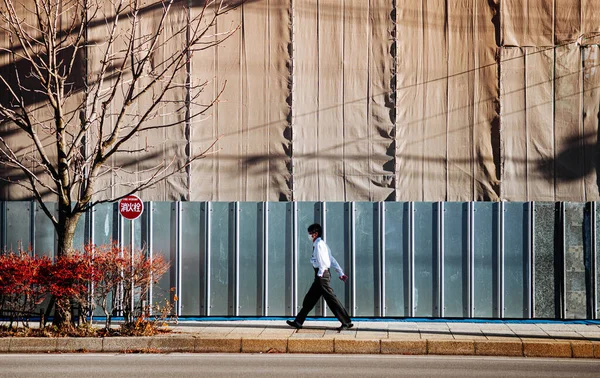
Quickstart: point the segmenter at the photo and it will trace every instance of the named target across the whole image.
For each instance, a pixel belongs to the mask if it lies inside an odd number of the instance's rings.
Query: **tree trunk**
[[[58,225],[56,229],[58,242],[57,251],[57,257],[68,255],[72,250],[76,227],[82,213],[73,213],[70,208],[70,206],[65,206],[59,205],[59,218]],[[55,312],[52,324],[60,329],[70,328],[72,323],[71,302],[70,298],[57,298],[55,305]]]

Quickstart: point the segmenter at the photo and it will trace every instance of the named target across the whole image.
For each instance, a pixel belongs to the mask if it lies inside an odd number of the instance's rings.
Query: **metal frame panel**
[[[384,290],[383,298],[384,310],[384,316],[408,316],[410,307],[409,300],[412,287],[410,284],[410,261],[410,221],[409,210],[410,204],[406,202],[390,202],[384,203],[383,222],[384,226],[383,231],[382,244],[383,262],[382,267],[384,276],[382,283]]]
[[[472,234],[473,232],[473,295],[472,299],[473,317],[484,317],[489,318],[500,317],[500,294],[498,277],[500,276],[499,271],[499,267],[500,235],[499,231],[500,215],[500,205],[488,202],[479,202],[472,205],[473,217]]]
[[[352,279],[354,278],[350,275],[350,241],[348,237],[350,226],[348,204],[343,202],[329,202],[323,204],[323,220],[325,240],[330,248],[333,256],[340,265],[346,274]],[[350,287],[349,283],[345,283],[337,278],[337,272],[332,271],[331,286],[340,301],[346,308],[350,308]]]
[[[350,277],[349,285],[332,280],[335,291],[352,315],[383,317],[388,316],[546,318],[600,318],[599,310],[598,215],[597,204],[565,203],[501,203],[351,202],[229,203],[149,202],[141,220],[128,223],[119,217],[117,204],[99,205],[84,215],[77,229],[77,245],[89,242],[104,244],[114,239],[123,247],[135,249],[147,244],[149,259],[160,253],[173,262],[171,270],[149,289],[149,306],[155,304],[163,294],[180,297],[176,310],[179,315],[190,316],[290,316],[297,312],[314,274],[308,260],[313,248],[302,234],[309,223],[318,222],[324,226],[324,237],[336,258]],[[0,202],[0,240],[7,244],[24,243],[25,249],[30,243],[37,253],[54,254],[41,249],[57,240],[47,232],[50,224],[35,202]],[[320,302],[310,316],[328,316],[325,304]],[[242,212],[254,208],[251,216]],[[275,218],[268,214],[277,208]],[[246,253],[253,253],[250,262]]]
[[[414,286],[413,290],[414,294],[413,300],[414,316],[421,317],[438,317],[440,309],[439,306],[439,260],[440,254],[438,241],[439,237],[439,204],[431,202],[414,203],[414,273],[419,273],[414,275]]]
[[[503,273],[503,317],[510,318],[529,318],[529,295],[530,291],[527,274],[529,270],[531,252],[530,251],[529,233],[530,229],[530,218],[528,212],[528,204],[520,203],[503,203],[503,230],[503,263],[502,267]]]
[[[201,304],[204,298],[202,291],[203,283],[206,277],[202,272],[204,246],[206,235],[204,231],[206,224],[203,215],[205,214],[204,203],[198,202],[186,202],[180,202],[180,225],[179,234],[180,242],[179,253],[180,279],[177,281],[183,286],[178,289],[180,314],[184,316],[192,316],[204,314],[204,308]]]
[[[379,222],[380,222],[378,203],[369,202],[358,202],[354,204],[354,247],[353,251],[354,265],[355,300],[354,304],[355,316],[379,316],[379,312],[381,308],[379,282],[380,262]]]
[[[263,235],[265,234],[264,223],[265,221],[263,204],[258,202],[246,202],[237,204],[238,210],[236,238],[237,236],[236,273],[236,277],[237,283],[236,287],[237,315],[253,316],[263,313],[263,299],[264,295],[263,282],[263,277],[265,277],[264,258],[264,250]]]
[[[443,269],[441,277],[442,287],[441,293],[443,300],[441,316],[458,317],[469,317],[470,308],[469,299],[470,288],[469,281],[470,240],[469,217],[469,207],[467,203],[455,202],[442,203],[441,221],[443,233],[441,259]]]

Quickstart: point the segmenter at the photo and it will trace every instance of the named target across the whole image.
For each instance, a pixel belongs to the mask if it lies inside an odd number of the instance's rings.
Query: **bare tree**
[[[58,241],[58,255],[71,251],[76,226],[81,215],[99,203],[116,201],[125,196],[145,189],[185,169],[193,162],[212,152],[215,143],[196,152],[188,152],[183,162],[180,157],[143,170],[132,172],[115,162],[119,154],[132,154],[142,160],[152,149],[132,142],[155,130],[172,128],[201,116],[217,101],[222,90],[208,101],[200,95],[213,78],[198,80],[190,75],[189,65],[193,54],[220,44],[235,32],[239,25],[231,25],[225,33],[215,33],[217,17],[230,9],[221,1],[189,2],[170,0],[32,0],[21,2],[4,0],[0,10],[0,25],[3,35],[0,45],[0,58],[5,63],[0,80],[0,166],[4,165],[0,179],[21,187],[30,192],[55,228]],[[104,176],[124,171],[129,179],[113,184],[122,186],[120,191],[106,190]],[[50,195],[58,202],[58,216],[54,214],[43,201]],[[14,145],[12,135],[27,136],[28,146]],[[183,120],[164,122],[166,113],[183,114]],[[87,34],[93,29],[101,31],[102,38],[93,39]],[[174,9],[183,10],[173,17]],[[169,54],[162,53],[167,45]],[[196,4],[192,10],[188,4]]]

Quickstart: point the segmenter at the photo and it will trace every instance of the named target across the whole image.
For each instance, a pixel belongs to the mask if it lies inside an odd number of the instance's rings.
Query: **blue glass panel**
[[[27,201],[6,201],[6,246],[4,246],[7,250],[18,254],[19,248],[27,251],[31,245],[30,225],[31,221],[30,210],[31,202]]]
[[[96,245],[111,244],[116,238],[116,234],[113,225],[113,219],[115,207],[112,203],[106,203],[95,206],[93,210],[94,214],[94,224],[93,228],[94,236],[94,241]]]
[[[527,278],[528,276],[528,239],[527,235],[529,227],[527,204],[521,203],[512,203],[508,202],[504,204],[504,318],[527,318],[528,296]]]
[[[565,211],[565,219],[564,221],[565,233],[564,241],[565,245],[565,254],[564,258],[565,274],[564,282],[566,295],[565,302],[565,316],[569,319],[585,319],[587,316],[587,302],[586,267],[585,242],[583,232],[585,203],[564,203]]]
[[[341,202],[329,202],[325,204],[325,214],[326,218],[324,235],[327,243],[331,250],[332,255],[344,271],[345,274],[349,275],[350,269],[350,245],[349,232],[350,228],[349,221],[349,204]],[[346,309],[349,309],[350,301],[350,281],[345,283],[339,279],[338,272],[332,269],[331,273],[332,277],[331,282],[331,286],[339,300]],[[328,315],[331,316],[331,313],[328,309]]]
[[[408,294],[409,286],[409,239],[408,216],[409,204],[405,202],[386,202],[385,207],[385,301],[386,316],[407,316],[409,312]]]
[[[499,216],[499,206],[497,203],[485,202],[474,202],[474,219],[473,223],[474,233],[474,279],[473,286],[474,296],[473,300],[474,308],[474,317],[483,317],[488,318],[495,317],[499,317],[499,267],[498,263],[499,253],[499,237],[500,233]]]
[[[55,254],[55,244],[56,246],[55,230],[51,221],[44,212],[39,204],[36,204],[35,217],[35,254],[38,256],[46,256],[50,258],[53,258]],[[44,204],[52,214],[56,214],[57,204],[48,202]]]
[[[182,287],[180,291],[181,310],[181,314],[185,316],[194,316],[203,315],[201,304],[203,304],[203,293],[201,290],[201,283],[206,277],[201,274],[201,266],[204,262],[201,252],[205,244],[205,236],[204,227],[206,227],[204,213],[200,210],[204,204],[200,202],[181,202],[181,233],[182,237],[181,244]]]
[[[443,263],[444,271],[444,317],[469,317],[468,309],[469,299],[469,288],[468,284],[469,276],[469,232],[468,225],[469,207],[468,203],[446,202],[444,205],[444,259]]]
[[[250,315],[254,316],[262,314],[262,305],[263,249],[263,213],[262,204],[251,202],[244,202],[239,204],[239,300],[238,307],[239,315]]]
[[[158,284],[153,285],[153,296],[152,301],[154,305],[165,306],[165,300],[173,301],[176,285],[176,250],[174,247],[176,238],[175,225],[175,202],[153,202],[153,221],[152,225],[153,243],[153,247],[152,256],[163,256],[165,260],[170,262],[171,266],[168,272],[159,279]]]
[[[269,316],[287,316],[292,315],[292,259],[293,255],[292,250],[292,203],[268,203],[268,214],[268,298],[267,308]]]
[[[233,303],[234,289],[234,269],[235,237],[233,219],[234,203],[214,202],[212,205],[212,211],[210,215],[211,222],[210,277],[210,315],[215,316],[234,315]]]
[[[379,230],[378,229],[379,215],[377,203],[356,203],[355,206],[355,273],[355,312],[356,316],[375,316],[379,310],[377,286],[379,268],[378,245]]]
[[[536,202],[534,205],[534,216],[535,224],[534,235],[535,239],[534,248],[535,264],[534,268],[535,278],[535,306],[534,317],[539,318],[557,318],[560,298],[560,287],[557,285],[556,258],[560,256],[561,246],[555,243],[556,225],[556,207],[555,203],[550,203]]]
[[[141,249],[142,243],[142,235],[141,228],[144,217],[142,216],[134,220],[129,220],[120,216],[119,213],[120,220],[122,223],[123,230],[122,228],[123,235],[122,238],[122,242],[125,248],[129,249],[133,248],[137,250]],[[175,206],[176,202],[172,202],[173,206]],[[133,237],[133,247],[132,244],[132,235]]]
[[[302,306],[302,302],[305,295],[308,291],[314,280],[315,273],[310,260],[313,250],[312,243],[308,238],[307,228],[314,223],[321,223],[320,203],[314,202],[297,202],[297,213],[298,256],[297,267],[297,296],[298,300],[296,312],[294,314],[298,312]],[[319,301],[309,316],[322,315],[322,301]]]
[[[423,202],[419,203],[414,203],[414,308],[414,315],[418,317],[426,317],[439,316],[438,299],[438,289],[439,285],[437,276],[438,270],[438,224],[438,212],[436,203],[430,203]]]

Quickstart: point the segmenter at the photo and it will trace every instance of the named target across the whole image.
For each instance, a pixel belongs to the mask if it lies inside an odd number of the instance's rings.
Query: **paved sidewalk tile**
[[[594,341],[600,341],[600,332],[576,332],[580,335],[587,340]]]
[[[263,332],[263,328],[236,328],[226,336],[230,337],[233,336],[250,337],[252,336],[257,337]]]
[[[293,336],[300,335],[310,335],[313,337],[322,337],[327,329],[321,328],[302,328],[297,330],[296,330]]]
[[[359,339],[387,339],[388,337],[388,333],[386,332],[372,331],[366,331],[358,330],[360,331],[356,331],[356,338]],[[343,331],[340,333],[344,333],[348,331]]]
[[[236,327],[214,327],[210,326],[212,327],[207,327],[200,331],[199,333],[201,334],[205,333],[210,334],[215,334],[226,335],[234,331]]]
[[[489,339],[515,339],[518,341],[520,340],[518,336],[513,332],[510,330],[482,330],[483,334]]]
[[[555,324],[551,323],[549,324],[538,324],[538,327],[543,330],[547,332],[574,332],[574,330],[567,324]]]
[[[295,330],[289,327],[287,328],[289,329],[272,329],[268,328],[264,329],[262,333],[260,333],[259,337],[262,338],[286,338],[292,336],[295,332]]]
[[[575,331],[580,332],[600,332],[600,328],[598,325],[578,324],[567,324],[569,328],[570,328]]]
[[[517,336],[523,341],[527,340],[530,341],[537,341],[541,340],[542,341],[550,339],[553,339],[547,333],[543,332],[536,332],[530,331],[532,332],[516,332]]]
[[[454,338],[450,332],[444,333],[441,332],[429,333],[433,331],[428,330],[430,331],[421,331],[421,339],[432,340],[454,340]]]
[[[459,340],[487,340],[487,337],[479,330],[480,331],[460,332],[462,331],[455,332],[454,330],[451,332],[454,339]]]
[[[420,340],[421,338],[420,333],[419,331],[405,332],[397,332],[389,331],[388,333],[388,337],[389,339],[400,340]]]
[[[448,323],[428,323],[418,322],[417,325],[419,330],[423,331],[424,330],[432,330],[447,331],[450,329],[447,324]]]
[[[572,331],[547,331],[548,337],[558,341],[580,340],[581,340],[585,341],[585,337],[584,337],[576,332]]]

